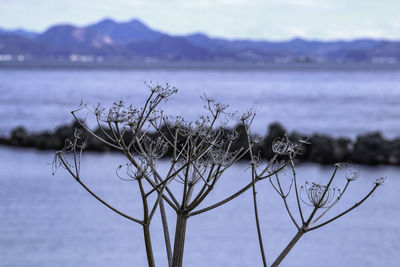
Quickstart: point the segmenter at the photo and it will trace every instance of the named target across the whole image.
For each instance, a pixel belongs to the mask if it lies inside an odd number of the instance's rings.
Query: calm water
[[[183,114],[189,119],[196,119],[201,112],[200,96],[204,93],[241,111],[254,107],[258,114],[253,130],[265,134],[267,123],[280,120],[288,129],[308,133],[316,132],[353,137],[361,133],[380,130],[388,137],[400,136],[400,71],[256,71],[154,70],[100,71],[0,70],[0,135],[6,135],[16,126],[23,125],[31,131],[53,130],[56,126],[72,121],[69,111],[76,108],[81,100],[91,104],[102,103],[106,105],[120,99],[136,105],[141,104],[148,91],[143,81],[167,82],[179,88],[179,94],[171,99],[165,109],[170,114]],[[114,214],[99,204],[86,193],[62,170],[51,176],[52,153],[0,147],[0,266],[74,267],[145,266],[145,255],[140,227]],[[335,267],[340,266],[383,266],[394,267],[400,265],[400,191],[399,167],[361,167],[361,178],[339,208],[345,208],[356,202],[372,185],[375,178],[383,176],[389,177],[386,183],[367,203],[335,223],[306,235],[284,261],[283,266]],[[247,193],[230,204],[208,213],[189,219],[184,265],[192,267],[213,266],[261,266],[251,205],[251,194]],[[115,168],[124,161],[118,154],[98,154],[86,153],[83,163],[85,180],[96,192],[127,213],[141,215],[135,184],[123,182],[115,178]],[[284,210],[281,201],[268,184],[259,184],[259,201],[264,238],[269,262],[277,255],[296,232]],[[231,169],[210,197],[209,203],[220,200],[250,180],[245,165],[238,164]],[[297,167],[301,179],[324,181],[332,170],[328,167],[309,164]],[[156,214],[152,227],[157,266],[165,266],[164,242],[159,224],[159,214]],[[173,229],[173,214],[169,212],[170,228]],[[162,169],[168,165],[164,162],[159,164]]]
[[[151,81],[162,84],[167,82],[179,88],[179,94],[172,99],[165,108],[168,114],[183,114],[189,119],[195,119],[201,114],[203,104],[199,97],[204,94],[230,105],[232,109],[241,111],[254,107],[258,115],[253,129],[261,134],[265,133],[267,125],[273,121],[280,121],[290,130],[295,130],[309,134],[315,132],[353,137],[358,134],[372,131],[381,130],[387,137],[400,136],[400,74],[399,70],[383,71],[288,71],[254,70],[250,71],[182,70],[99,70],[56,70],[0,70],[0,117],[0,135],[7,135],[14,126],[23,125],[32,131],[51,130],[56,126],[70,122],[72,118],[69,112],[77,107],[81,100],[93,106],[99,102],[107,105],[122,98],[126,103],[141,105],[148,92],[143,81]]]
[[[52,267],[56,266],[73,267],[145,266],[145,254],[140,227],[106,209],[80,188],[64,170],[60,170],[53,177],[48,163],[53,159],[51,153],[0,147],[0,160],[2,164],[0,186],[0,266],[24,267],[29,266]],[[348,207],[357,201],[363,193],[370,189],[375,178],[381,176],[392,177],[366,203],[345,217],[325,227],[305,235],[281,266],[335,267],[340,266],[376,266],[395,267],[400,265],[400,212],[398,168],[393,167],[363,168],[361,170],[361,178],[352,187],[340,208]],[[229,204],[209,213],[192,217],[188,223],[187,245],[185,249],[184,265],[192,267],[251,266],[262,266],[258,250],[250,191]],[[85,181],[100,195],[125,212],[140,217],[140,204],[135,184],[121,181],[114,177],[116,166],[124,161],[118,154],[97,154],[87,153],[83,161]],[[280,199],[266,182],[258,186],[261,219],[267,253],[270,261],[274,258],[295,233],[295,229],[286,213]],[[245,165],[239,164],[232,168],[217,186],[208,203],[221,199],[249,180]],[[299,179],[314,179],[324,183],[331,173],[331,168],[314,165],[302,165],[298,167]],[[158,266],[166,266],[162,234],[157,213],[152,226],[154,250]],[[337,181],[339,185],[344,181],[340,174]],[[162,162],[159,167],[166,168],[167,162]],[[170,212],[170,229],[174,225]]]

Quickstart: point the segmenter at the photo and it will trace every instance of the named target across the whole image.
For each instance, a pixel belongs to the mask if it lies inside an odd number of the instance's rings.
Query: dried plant
[[[207,114],[194,121],[187,121],[180,117],[173,118],[164,115],[160,105],[178,91],[169,85],[162,86],[149,83],[150,92],[142,107],[133,107],[121,101],[116,102],[108,109],[99,105],[91,109],[85,103],[71,113],[84,132],[77,131],[74,136],[74,140],[67,140],[64,148],[55,154],[54,169],[61,166],[90,194],[104,205],[123,217],[141,226],[143,230],[148,266],[155,266],[151,238],[150,225],[157,208],[160,212],[169,267],[182,267],[187,223],[189,218],[212,210],[233,200],[251,188],[253,192],[253,203],[260,249],[264,266],[267,266],[257,206],[256,183],[263,180],[269,180],[278,194],[282,197],[288,213],[299,232],[271,266],[277,266],[304,233],[318,228],[339,218],[365,201],[382,182],[378,181],[370,192],[358,203],[334,217],[318,225],[314,225],[327,211],[339,201],[350,183],[358,177],[355,172],[349,171],[347,176],[347,183],[342,190],[332,188],[331,183],[337,171],[344,164],[338,164],[331,179],[327,185],[309,184],[299,188],[297,184],[294,159],[308,141],[304,140],[292,141],[286,136],[273,140],[272,149],[275,154],[267,163],[263,161],[254,146],[263,140],[256,135],[251,134],[250,127],[256,114],[250,111],[240,115],[227,113],[227,107],[203,95]],[[80,168],[82,153],[87,144],[83,136],[88,134],[126,156],[128,163],[117,167],[116,176],[122,180],[136,183],[140,191],[139,200],[142,204],[143,214],[141,218],[123,213],[96,194],[85,183],[81,176]],[[198,208],[211,193],[228,168],[245,157],[250,157],[251,177],[249,183],[227,197],[203,208]],[[227,132],[222,130],[229,119],[239,120],[245,130],[246,144],[238,146],[239,133],[235,131]],[[286,167],[292,168],[293,176],[292,182],[288,190],[284,192],[278,175]],[[293,186],[301,219],[298,223],[291,211],[287,198]],[[173,244],[169,235],[169,225],[166,213],[166,208],[174,209],[176,216],[175,234]],[[79,118],[83,112],[93,115],[97,122],[98,131],[90,130]],[[158,166],[158,160],[169,157],[169,166],[166,174],[162,174]],[[313,212],[306,220],[303,214],[302,203],[314,207]],[[317,211],[325,209],[316,219]],[[176,182],[178,186],[169,186]]]
[[[376,180],[372,188],[357,202],[343,211],[322,222],[318,223],[342,198],[351,183],[359,178],[359,171],[355,168],[344,163],[338,163],[336,164],[332,175],[326,185],[320,184],[313,182],[307,182],[302,186],[298,186],[297,176],[295,168],[294,159],[295,155],[301,151],[301,145],[310,143],[306,140],[300,140],[295,144],[286,137],[274,139],[272,147],[275,156],[273,157],[271,166],[277,165],[282,167],[282,163],[277,162],[273,162],[279,156],[283,155],[287,157],[288,165],[292,174],[292,178],[288,189],[284,191],[280,178],[280,173],[276,172],[269,180],[273,188],[282,199],[286,210],[291,220],[297,229],[297,233],[271,265],[271,267],[278,266],[302,236],[309,231],[315,230],[332,222],[338,219],[357,207],[370,197],[377,188],[383,184],[385,178],[380,178]],[[343,188],[332,187],[332,183],[337,174],[338,169],[344,169],[346,182]],[[257,213],[256,196],[254,188],[254,208],[256,216],[256,223],[259,234],[260,247],[264,265],[267,266],[262,243],[261,234]],[[296,203],[292,206],[288,202],[288,197],[294,186],[294,198]],[[303,205],[310,206],[312,209],[309,215],[306,217]],[[298,212],[299,219],[296,219],[292,209],[294,207]]]
[[[145,101],[144,106],[140,108],[125,105],[122,101],[114,103],[111,108],[107,109],[99,105],[92,109],[83,103],[78,110],[72,111],[74,117],[85,131],[110,147],[123,153],[128,160],[129,164],[117,166],[116,176],[123,180],[136,182],[140,190],[140,196],[144,213],[141,219],[125,214],[112,206],[89,189],[84,183],[80,173],[80,163],[83,147],[80,142],[81,137],[77,133],[74,140],[67,141],[66,147],[56,153],[55,166],[62,166],[69,172],[82,187],[103,204],[120,215],[142,226],[143,228],[148,264],[150,266],[155,266],[151,242],[150,223],[158,206],[161,213],[168,260],[170,266],[182,266],[187,221],[190,217],[201,214],[218,207],[236,198],[250,188],[254,181],[245,186],[225,199],[200,209],[197,208],[207,197],[228,168],[252,150],[252,144],[247,148],[243,147],[233,150],[232,145],[238,140],[238,132],[226,134],[221,130],[229,116],[226,112],[227,106],[216,102],[204,96],[205,108],[209,113],[195,121],[189,122],[180,117],[175,118],[167,117],[158,108],[160,104],[177,91],[174,87],[148,84],[151,93]],[[173,247],[170,240],[164,202],[175,211],[177,216],[174,242]],[[86,126],[78,117],[78,112],[87,111],[95,116],[99,130],[93,131]],[[170,157],[170,166],[166,175],[162,175],[158,169],[157,161],[168,153]],[[266,179],[279,171],[280,167],[274,171],[265,171],[256,181]],[[170,187],[171,182],[179,182],[181,191],[173,191]],[[158,195],[156,200],[150,203],[150,197],[154,194]]]

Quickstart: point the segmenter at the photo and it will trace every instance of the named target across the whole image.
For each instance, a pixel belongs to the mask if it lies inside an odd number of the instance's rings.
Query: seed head
[[[312,183],[311,187],[307,181],[304,186],[301,187],[301,191],[305,194],[307,195],[308,202],[307,200],[307,202],[302,199],[305,204],[319,208],[321,208],[325,207],[331,202],[335,195],[337,190],[336,188],[326,188],[328,187],[320,184]]]
[[[351,169],[350,167],[346,169],[346,173],[345,176],[348,181],[353,181],[357,179],[358,179],[359,175],[359,170],[352,168]]]
[[[290,141],[287,136],[283,137],[284,138],[279,137],[275,138],[273,142],[272,147],[273,152],[279,155],[287,155],[294,156],[297,152],[297,150],[298,146]]]
[[[162,157],[167,153],[168,149],[168,143],[160,136],[155,139],[153,139],[147,136],[144,136],[141,141],[141,144],[143,148],[144,152],[140,150],[140,152],[143,156],[152,158],[153,159],[158,159]]]
[[[382,178],[378,178],[375,182],[375,183],[377,186],[381,186],[384,182],[386,178],[384,177],[380,177]]]

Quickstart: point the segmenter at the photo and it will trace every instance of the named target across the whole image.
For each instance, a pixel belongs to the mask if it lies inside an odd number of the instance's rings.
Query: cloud
[[[282,1],[277,1],[276,4],[289,6],[294,7],[312,8],[327,9],[331,9],[335,7],[337,5],[333,4],[336,2],[323,1],[319,0],[280,0]]]

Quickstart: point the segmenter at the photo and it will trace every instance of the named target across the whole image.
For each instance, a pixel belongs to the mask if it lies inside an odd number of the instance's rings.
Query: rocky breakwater
[[[389,140],[384,138],[379,132],[360,135],[354,140],[347,138],[334,138],[330,136],[316,134],[311,136],[307,136],[297,132],[293,132],[288,135],[291,140],[306,139],[307,137],[311,144],[304,146],[302,153],[297,156],[298,161],[312,162],[324,164],[330,164],[338,162],[349,162],[368,165],[380,165],[385,164],[396,165],[400,165],[400,138]],[[9,146],[37,148],[43,150],[60,150],[64,145],[66,139],[72,140],[76,128],[80,128],[79,123],[74,123],[70,125],[65,125],[58,128],[53,132],[47,132],[32,134],[22,127],[18,127],[13,130],[9,138],[0,138],[0,144]],[[287,132],[283,126],[278,123],[274,123],[269,126],[268,132],[261,142],[257,144],[255,148],[265,160],[273,157],[273,153],[271,147],[275,138],[284,136]],[[112,149],[87,133],[83,133],[82,138],[87,138],[87,150],[103,152],[108,151],[112,151]],[[223,129],[226,134],[235,130],[239,133],[239,139],[232,145],[232,149],[236,149],[242,147],[247,147],[247,137],[242,126],[238,126],[234,129]],[[100,136],[104,135],[99,128],[95,132]],[[153,138],[157,136],[156,134],[150,134]],[[129,134],[125,137],[129,140]]]

